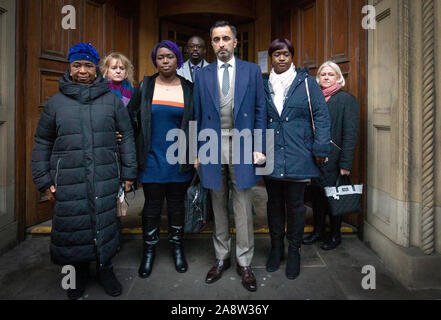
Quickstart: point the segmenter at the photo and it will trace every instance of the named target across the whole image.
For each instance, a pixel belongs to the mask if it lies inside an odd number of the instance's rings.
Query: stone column
[[[421,226],[421,248],[425,254],[432,254],[435,250],[435,232],[434,228],[435,212],[435,179],[434,175],[435,163],[435,118],[436,114],[435,105],[435,65],[434,56],[435,32],[434,30],[435,0],[422,0],[422,16],[423,32],[422,36],[423,48],[423,70],[422,74],[423,92],[423,115],[422,154],[422,181],[421,185],[422,203]]]
[[[436,200],[434,228],[435,242],[435,249],[436,253],[441,254],[441,150],[440,146],[441,138],[441,0],[435,0],[434,16],[434,39],[435,37],[434,49],[435,79],[434,83],[435,87],[435,96],[437,115],[435,122],[436,133],[435,135],[436,139],[435,148],[436,146],[435,161],[436,166],[435,175],[435,200]]]

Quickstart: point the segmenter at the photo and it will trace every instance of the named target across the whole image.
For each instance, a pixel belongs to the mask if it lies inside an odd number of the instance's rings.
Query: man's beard
[[[217,58],[222,61],[227,61],[232,57],[233,53],[234,52],[228,51],[224,54],[220,54],[218,51],[216,54]]]

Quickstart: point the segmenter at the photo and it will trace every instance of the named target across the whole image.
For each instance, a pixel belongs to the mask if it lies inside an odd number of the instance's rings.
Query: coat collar
[[[106,79],[103,78],[98,69],[97,73],[97,77],[92,84],[86,84],[74,83],[70,75],[70,68],[59,80],[59,91],[65,95],[70,97],[82,103],[88,103],[105,94],[110,91],[109,85]]]
[[[234,104],[234,117],[236,118],[238,112],[240,108],[245,95],[249,80],[249,69],[246,68],[246,63],[235,56],[236,72],[235,81]],[[210,73],[208,77],[208,89],[218,112],[220,115],[220,102],[218,80],[217,71],[217,61],[206,67],[206,70]]]
[[[303,72],[302,73],[303,69],[298,69],[300,70],[295,70],[297,71],[297,75],[292,84],[289,90],[285,100],[285,105],[286,103],[292,95],[297,87],[307,78],[308,74],[307,72]]]
[[[181,81],[181,85],[183,90],[184,100],[184,105],[187,106],[191,103],[192,94],[193,84],[189,81],[183,77],[178,75],[178,77]]]
[[[278,113],[278,112],[271,95],[270,85],[269,78],[269,74],[264,74],[263,77],[264,89],[266,94],[265,95],[266,99],[268,103],[273,109],[276,113],[277,115]]]
[[[194,81],[193,76],[193,74],[191,70],[191,64],[192,66],[190,59],[186,60],[188,61],[185,61],[182,67],[182,73],[192,79],[192,81]],[[204,59],[203,59],[200,64],[201,66],[199,70],[200,70],[208,66],[210,64]]]
[[[218,113],[220,114],[220,106],[217,76],[217,62],[213,62],[204,69],[208,72],[207,77],[205,84],[206,83],[207,84],[209,93],[212,99]]]
[[[250,77],[250,69],[246,67],[246,63],[241,60],[236,58],[236,70],[234,100],[234,117],[236,117],[241,106],[243,100],[246,93]]]
[[[191,68],[192,64],[189,58],[188,60],[184,62],[183,68],[185,68],[191,71]],[[209,63],[204,59],[202,59],[199,65],[201,69],[209,65]]]
[[[290,88],[285,99],[285,102],[283,110],[284,110],[285,110],[285,105],[289,99],[293,94],[298,86],[308,77],[309,73],[307,69],[300,68],[296,68],[297,75],[290,87]],[[278,112],[276,107],[271,96],[270,84],[269,79],[269,74],[264,74],[263,77],[264,87],[266,94],[267,100],[278,116]]]

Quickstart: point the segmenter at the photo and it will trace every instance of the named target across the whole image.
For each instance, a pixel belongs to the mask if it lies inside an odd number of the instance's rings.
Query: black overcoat
[[[321,185],[335,185],[337,179],[340,173],[340,169],[352,170],[352,165],[357,139],[357,133],[359,113],[359,105],[357,99],[352,95],[345,91],[341,90],[331,97],[327,104],[331,122],[331,139],[335,144],[331,143],[331,151],[329,155],[329,160],[324,166],[320,168],[321,174]]]
[[[92,85],[73,83],[68,72],[59,81],[60,92],[50,98],[45,106],[37,128],[33,150],[31,167],[34,181],[39,191],[44,192],[53,184],[56,188],[56,201],[54,206],[50,249],[52,262],[62,265],[91,261],[96,261],[101,265],[107,263],[115,254],[119,245],[119,232],[116,217],[116,199],[120,180],[136,180],[137,170],[133,132],[128,112],[118,97],[109,91],[108,83],[99,75]],[[118,147],[115,131],[122,132],[123,138]]]

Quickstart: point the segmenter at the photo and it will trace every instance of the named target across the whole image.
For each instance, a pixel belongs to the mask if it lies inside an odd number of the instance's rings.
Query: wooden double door
[[[16,123],[16,211],[22,226],[30,226],[51,218],[50,204],[36,189],[32,181],[30,165],[34,134],[45,102],[58,91],[58,80],[68,68],[67,55],[70,46],[80,42],[91,42],[102,56],[112,51],[119,51],[125,54],[137,65],[138,39],[139,0],[127,0],[123,2],[115,0],[17,0],[17,41]],[[366,86],[366,32],[361,28],[362,8],[367,0],[271,0],[271,26],[267,26],[272,38],[283,37],[291,40],[295,48],[295,62],[297,66],[308,67],[314,76],[323,61],[332,60],[339,64],[346,79],[346,90],[353,94],[360,103],[359,139],[355,155],[353,171],[355,181],[366,182]],[[214,61],[208,34],[209,25],[202,27],[186,27],[166,19],[161,19],[161,31],[160,38],[174,40],[185,50],[186,39],[195,33],[206,37],[208,60]],[[247,22],[242,25],[237,24],[242,46],[237,53],[243,60],[256,61],[256,50],[254,42],[260,35],[254,33],[254,23]],[[62,7],[70,5],[76,9],[76,30],[66,30],[62,29]],[[346,221],[358,227],[362,227],[363,215],[347,217]]]
[[[22,226],[31,226],[43,221],[51,219],[51,205],[44,196],[36,188],[33,182],[30,165],[34,136],[39,119],[45,104],[49,98],[58,92],[58,81],[68,68],[67,54],[70,47],[81,42],[88,42],[95,46],[101,57],[113,51],[117,51],[127,55],[137,66],[137,45],[138,39],[137,32],[138,28],[137,24],[138,0],[127,0],[123,2],[114,0],[19,0],[17,4],[18,8],[18,26],[19,33],[17,46],[19,55],[17,96],[19,97],[17,104],[17,111],[20,115],[17,119],[17,175],[18,180],[16,194],[20,204],[18,214],[22,221]],[[63,6],[71,5],[75,10],[75,29],[64,29],[62,22],[67,13],[62,12]]]

